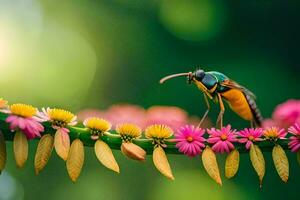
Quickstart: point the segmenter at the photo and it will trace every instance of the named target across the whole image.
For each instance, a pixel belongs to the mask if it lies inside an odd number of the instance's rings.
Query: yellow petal
[[[25,162],[27,161],[28,155],[28,142],[26,136],[21,132],[17,131],[14,137],[13,147],[14,151],[14,154],[17,166],[18,167],[20,168],[24,166]]]
[[[97,140],[95,144],[94,149],[96,156],[101,163],[106,167],[109,169],[118,173],[120,173],[120,170],[118,165],[115,159],[111,149],[110,148],[106,143],[100,140]]]
[[[297,153],[297,159],[299,166],[300,164],[300,149]]]
[[[61,158],[66,161],[67,159],[70,147],[70,139],[68,133],[67,133],[61,129],[58,129],[55,134],[54,139],[54,145],[56,152],[60,158],[61,156]]]
[[[72,143],[70,149],[68,157],[66,163],[66,165],[69,176],[73,182],[75,182],[79,176],[81,172],[83,164],[84,164],[84,146],[80,139],[75,139]]]
[[[260,149],[257,145],[251,145],[250,150],[250,159],[255,170],[259,178],[260,182],[260,187],[262,184],[263,178],[265,174],[265,161],[262,153]]]
[[[163,175],[172,180],[174,180],[174,177],[171,170],[167,157],[165,153],[165,152],[162,147],[159,146],[155,148],[153,152],[153,161],[155,166]]]
[[[222,181],[221,179],[219,170],[217,161],[216,156],[212,149],[208,146],[204,149],[204,150],[202,154],[202,161],[205,169],[210,177],[214,180],[220,185],[222,185]]]
[[[44,134],[46,135],[43,135],[38,144],[36,152],[35,157],[34,163],[35,169],[36,174],[38,175],[41,170],[45,167],[48,162],[52,152],[53,148],[54,140],[53,136],[49,134]]]
[[[235,149],[229,153],[226,159],[225,166],[225,174],[226,178],[230,179],[231,178],[235,176],[238,171],[239,167],[239,162],[240,160],[239,151]]]
[[[4,137],[2,132],[0,130],[0,174],[1,172],[5,167],[6,161],[7,156],[6,155],[6,145]]]
[[[275,145],[272,151],[272,155],[275,167],[278,173],[278,174],[282,180],[282,181],[287,182],[289,177],[289,164],[288,159],[285,152],[280,145]]]
[[[145,161],[146,153],[146,151],[137,145],[130,142],[123,142],[121,146],[121,150],[123,154],[132,159],[140,161]]]

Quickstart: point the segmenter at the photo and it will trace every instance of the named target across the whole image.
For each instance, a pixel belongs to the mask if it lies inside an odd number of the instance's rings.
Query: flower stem
[[[90,131],[86,128],[78,126],[71,127],[66,127],[70,130],[69,134],[72,141],[78,138],[82,141],[84,145],[91,147],[95,145],[95,141],[91,139],[91,135]],[[105,142],[113,149],[119,150],[122,143],[122,140],[119,135],[117,135],[115,131],[111,131],[111,132],[103,134],[100,138]],[[4,113],[0,113],[0,129],[3,133],[6,141],[12,141],[15,133],[10,131],[8,125],[5,121],[8,115]],[[144,149],[148,154],[152,154],[154,148],[153,139],[148,139],[142,138],[140,139],[134,139],[133,142]],[[173,154],[181,154],[176,147],[176,142],[173,140],[168,140],[164,143],[168,146],[164,149],[166,153]],[[255,143],[260,147],[262,151],[270,151],[274,148],[274,143],[267,141],[263,141],[261,142]],[[44,122],[43,125],[46,128],[43,134],[49,134],[54,135],[56,130],[52,128],[51,123],[47,122]],[[247,152],[244,144],[234,143],[235,147],[242,153]],[[281,145],[283,149],[288,149],[288,140],[278,140],[277,144]],[[209,145],[208,143],[205,145]]]

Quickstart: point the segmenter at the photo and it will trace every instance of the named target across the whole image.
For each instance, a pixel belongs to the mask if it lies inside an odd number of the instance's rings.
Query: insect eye
[[[194,76],[196,80],[200,81],[204,78],[205,74],[206,73],[202,70],[197,70],[194,74]]]

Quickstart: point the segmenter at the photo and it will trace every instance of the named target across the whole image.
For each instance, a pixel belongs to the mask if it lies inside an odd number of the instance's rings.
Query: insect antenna
[[[162,84],[166,81],[173,78],[181,76],[191,76],[191,72],[187,72],[189,73],[181,73],[169,75],[163,78],[158,82],[161,84]]]

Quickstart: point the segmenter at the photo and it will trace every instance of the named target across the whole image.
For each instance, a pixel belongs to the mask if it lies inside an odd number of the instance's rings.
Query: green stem
[[[67,127],[70,131],[69,135],[71,140],[78,138],[83,142],[85,146],[93,147],[95,142],[95,141],[91,139],[91,135],[89,129],[77,126],[72,127]],[[113,149],[120,150],[120,145],[121,147],[122,142],[121,138],[117,135],[115,131],[111,131],[110,133],[106,133],[100,138],[105,142]],[[4,135],[6,141],[12,141],[15,133],[10,131],[8,125],[5,121],[8,115],[0,112],[0,129]],[[148,154],[152,154],[153,148],[154,148],[153,139],[148,139],[143,138],[139,139],[134,139],[133,142],[144,149]],[[167,146],[165,149],[166,153],[173,154],[181,154],[176,147],[176,143],[172,141],[166,141]],[[271,151],[275,143],[268,141],[263,141],[256,144],[264,151]],[[44,134],[50,134],[55,135],[56,130],[52,128],[51,123],[47,122],[42,123],[45,128]],[[241,152],[248,152],[245,148],[245,144],[241,144],[237,142],[233,145]],[[277,144],[281,145],[284,149],[288,149],[288,140],[278,140]],[[206,145],[211,145],[207,143]]]

